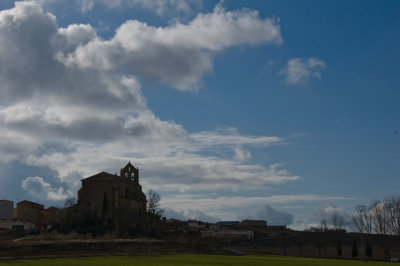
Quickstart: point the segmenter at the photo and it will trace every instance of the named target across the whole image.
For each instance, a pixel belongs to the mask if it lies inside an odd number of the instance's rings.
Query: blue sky
[[[0,197],[12,200],[27,199],[51,205],[62,205],[66,197],[74,196],[80,185],[80,179],[101,171],[115,172],[129,160],[139,166],[143,190],[153,189],[159,192],[167,215],[211,220],[252,218],[287,224],[299,228],[317,224],[322,216],[328,216],[334,211],[350,215],[355,206],[398,193],[400,165],[400,52],[400,3],[396,1],[187,1],[179,0],[157,1],[123,0],[111,2],[100,0],[39,0],[23,2],[2,1],[0,17],[0,129],[3,133],[0,140]]]

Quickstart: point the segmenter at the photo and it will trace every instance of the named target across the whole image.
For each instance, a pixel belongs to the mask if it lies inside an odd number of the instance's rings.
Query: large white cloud
[[[41,177],[28,177],[22,181],[22,187],[29,193],[35,197],[39,197],[38,196],[42,197],[44,196],[46,200],[57,201],[61,200],[65,200],[68,197],[72,197],[74,196],[74,192],[70,190],[64,191],[63,187],[54,188]]]
[[[67,197],[80,186],[80,179],[101,171],[114,172],[130,159],[141,168],[141,182],[145,188],[153,188],[166,193],[185,191],[195,194],[199,192],[237,190],[247,191],[275,186],[299,179],[297,175],[292,174],[280,164],[262,165],[251,162],[251,150],[286,143],[282,137],[242,135],[235,129],[189,133],[182,126],[171,121],[162,121],[148,107],[142,95],[140,80],[165,83],[185,90],[195,88],[204,74],[212,69],[212,61],[214,54],[233,45],[278,44],[282,41],[278,22],[270,19],[261,19],[254,10],[227,11],[218,5],[212,13],[198,15],[191,22],[184,24],[178,22],[167,27],[154,27],[135,20],[128,21],[119,27],[114,37],[109,40],[102,40],[90,25],[74,24],[64,28],[58,27],[55,16],[45,12],[34,2],[17,2],[14,8],[0,12],[0,113],[0,160],[5,163],[19,161],[29,165],[47,167],[55,171],[58,184],[54,184],[42,177],[27,174],[22,185],[30,193],[43,192],[43,200],[60,201]],[[167,195],[165,201],[175,207]],[[207,215],[218,216],[201,209]]]
[[[230,46],[243,45],[250,45],[270,43],[280,44],[282,40],[278,21],[270,19],[260,19],[256,11],[243,10],[239,11],[226,11],[218,4],[212,13],[200,14],[187,24],[177,22],[167,27],[155,27],[136,20],[127,21],[117,29],[116,35],[109,41],[97,39],[79,47],[72,53],[59,53],[57,58],[61,62],[71,67],[78,67],[82,69],[93,68],[108,71],[117,71],[129,74],[138,75],[144,79],[149,81],[168,84],[182,90],[196,89],[204,74],[212,70],[212,58],[214,54]]]

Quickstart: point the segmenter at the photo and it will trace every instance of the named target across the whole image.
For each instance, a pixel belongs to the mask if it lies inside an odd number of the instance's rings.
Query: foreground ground
[[[183,254],[181,255],[151,256],[119,256],[97,257],[67,258],[42,259],[26,260],[18,260],[0,261],[0,265],[4,265],[15,266],[19,265],[24,266],[68,265],[81,266],[94,265],[98,266],[105,265],[113,265],[111,266],[126,265],[269,265],[284,266],[288,265],[301,266],[326,265],[330,266],[341,265],[366,265],[371,266],[388,265],[391,263],[385,262],[366,262],[358,260],[348,260],[326,259],[291,257],[256,255],[239,256],[217,255],[205,255]]]

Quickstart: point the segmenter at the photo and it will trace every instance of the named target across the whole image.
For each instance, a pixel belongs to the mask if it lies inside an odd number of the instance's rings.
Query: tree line
[[[392,235],[400,236],[400,195],[388,197],[382,200],[375,200],[368,204],[355,205],[355,210],[350,216],[336,211],[329,216],[324,218],[320,222],[320,227],[313,229],[319,231],[334,231],[343,230],[346,228],[352,229],[352,231],[364,234],[369,234]]]
[[[392,196],[381,200],[375,200],[368,205],[357,205],[353,214],[351,222],[351,226],[354,231],[361,233],[370,234],[393,235],[400,236],[400,196]]]

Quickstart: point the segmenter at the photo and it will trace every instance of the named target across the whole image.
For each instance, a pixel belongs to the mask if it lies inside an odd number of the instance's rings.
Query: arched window
[[[135,177],[133,172],[132,174],[131,172],[131,180],[134,180],[134,176]]]
[[[128,178],[128,173],[125,173],[125,178]]]

